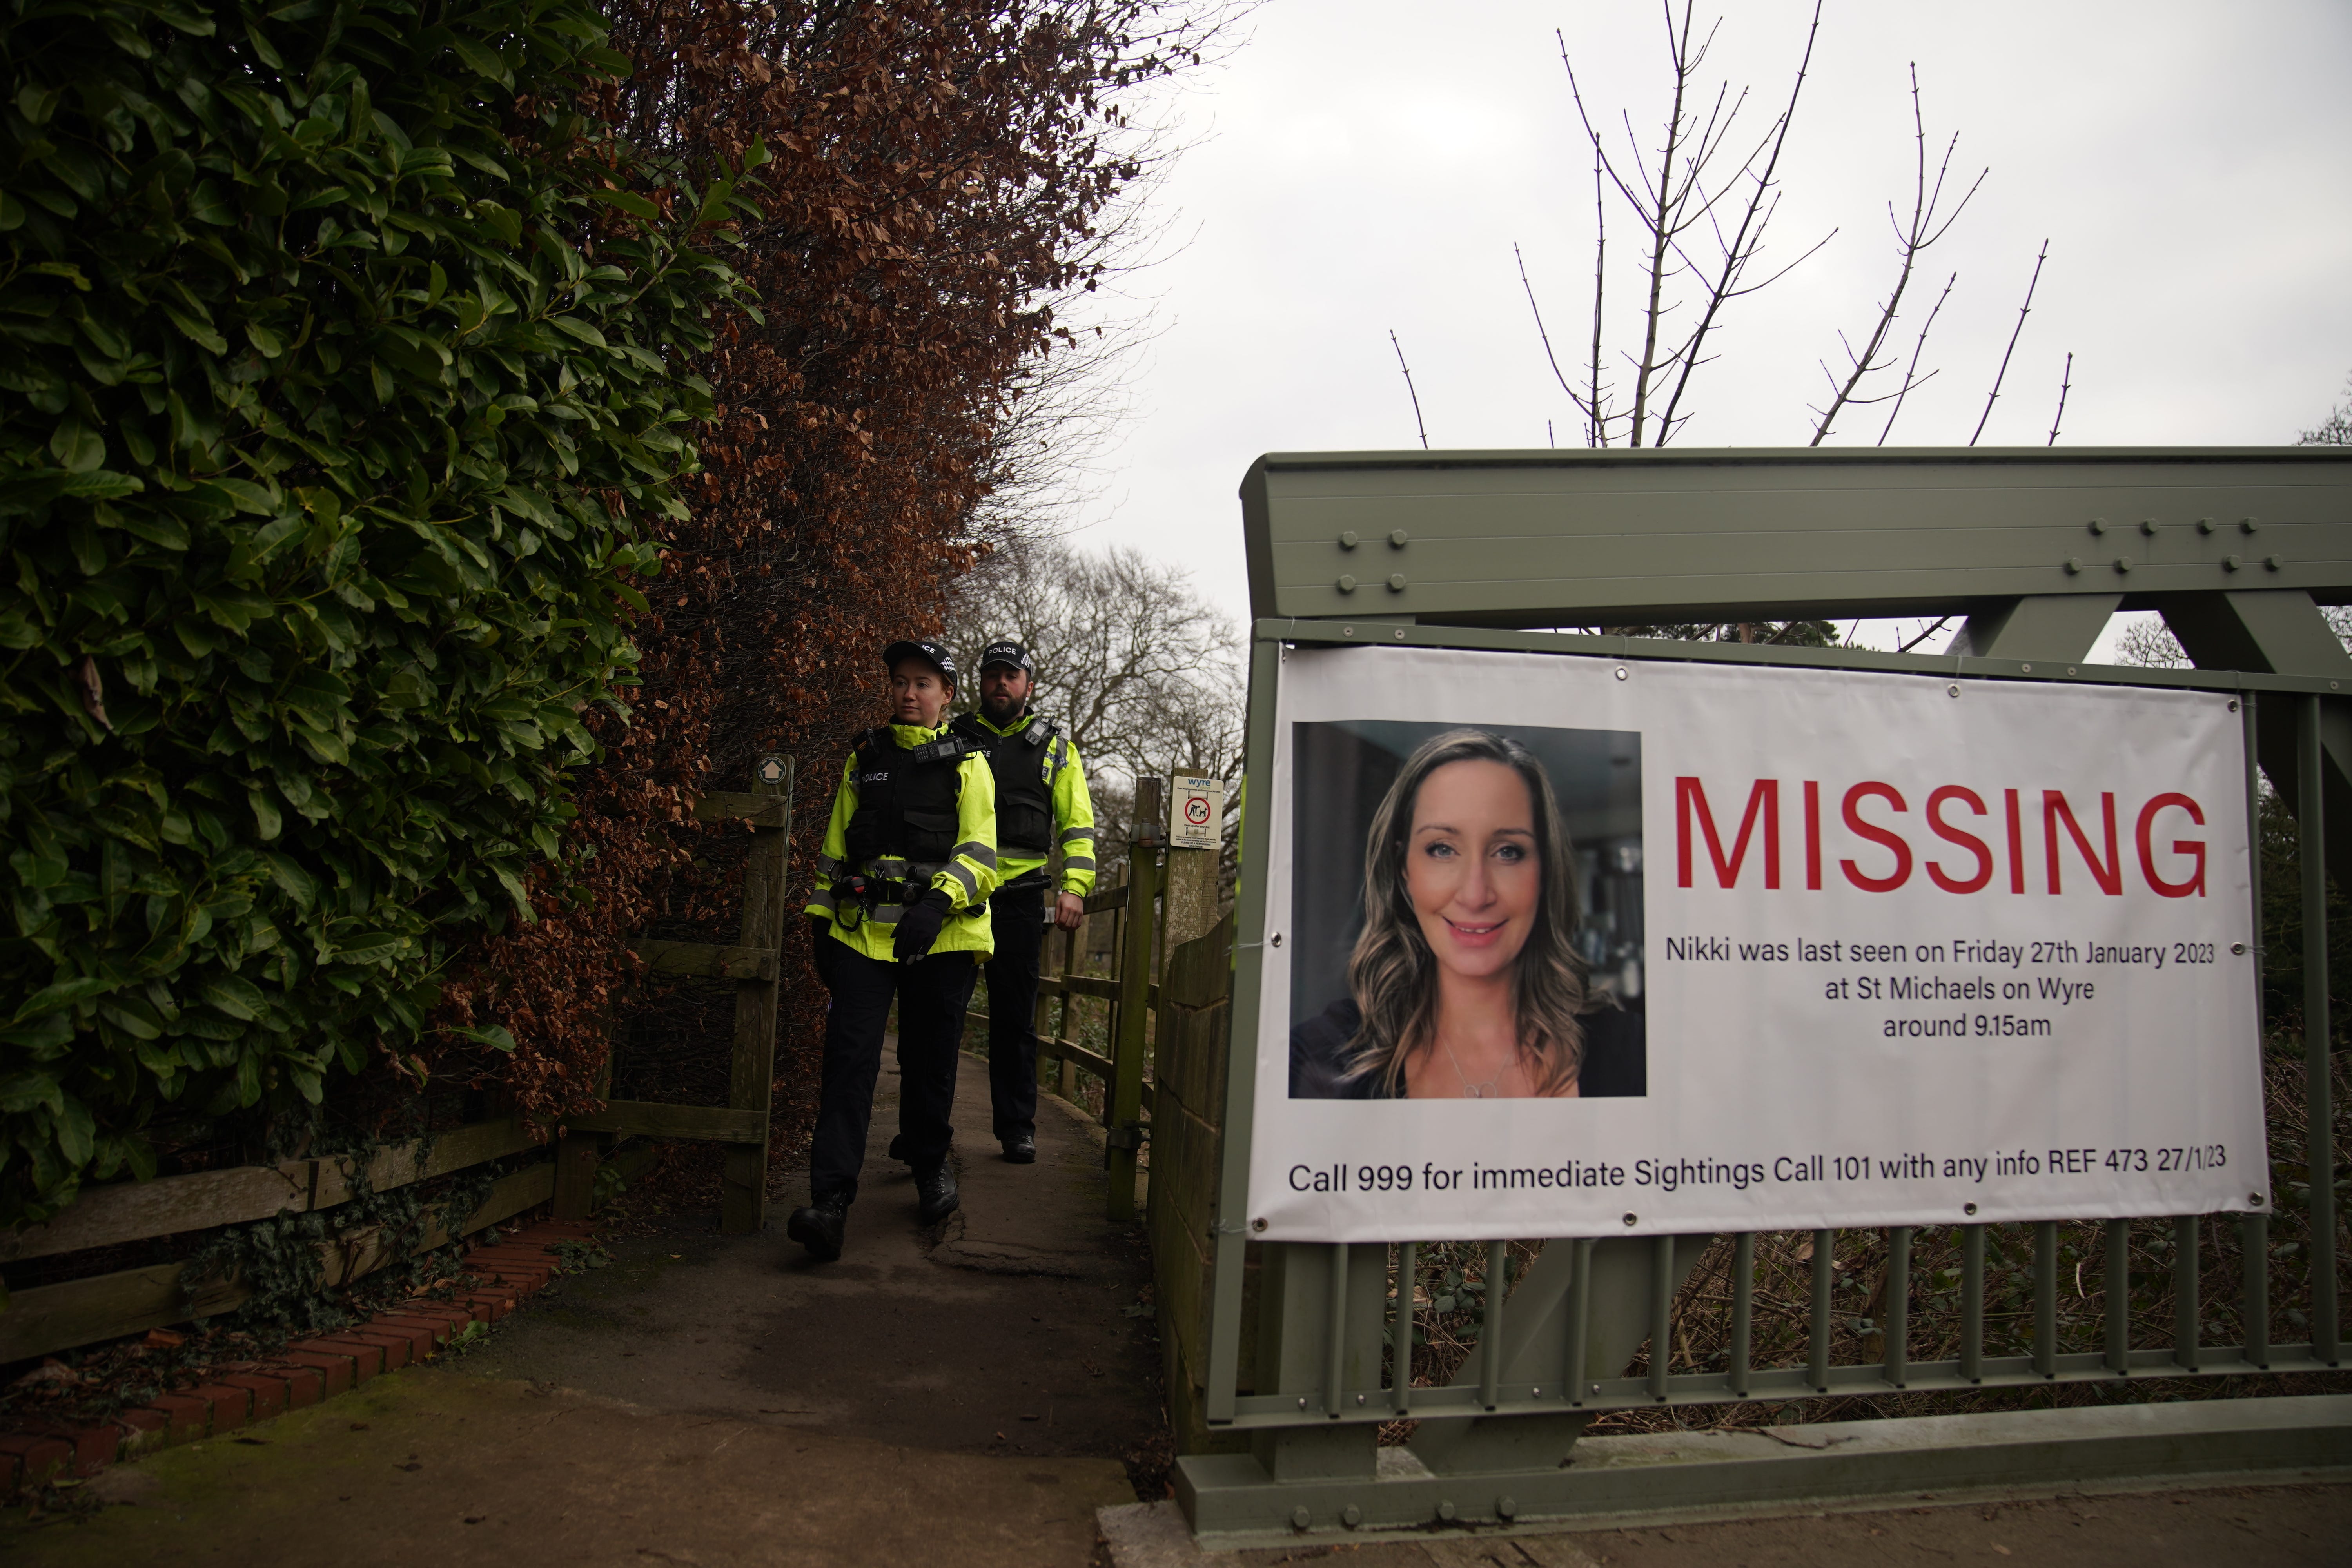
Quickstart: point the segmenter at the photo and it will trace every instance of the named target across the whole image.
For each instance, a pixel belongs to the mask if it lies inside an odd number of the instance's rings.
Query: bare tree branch
[[[1891,202],[1887,213],[1896,238],[1900,266],[1895,284],[1880,309],[1878,319],[1863,353],[1856,354],[1842,332],[1851,368],[1843,384],[1822,365],[1835,394],[1825,409],[1817,411],[1820,417],[1809,445],[1819,446],[1832,430],[1837,415],[1850,404],[1883,402],[1886,397],[1863,398],[1856,395],[1864,378],[1890,363],[1879,357],[1899,313],[1900,305],[1919,257],[1949,230],[1983,183],[1987,171],[1980,174],[1957,205],[1938,224],[1937,211],[1958,139],[1957,132],[1948,143],[1932,187],[1927,179],[1924,116],[1915,61],[1910,68],[1916,151],[1914,214],[1907,226],[1896,221]]]
[[[2053,446],[2059,435],[2064,408],[2071,385],[2071,367],[2074,355],[2071,351],[2067,354],[2062,378],[2062,386],[2053,426],[2046,445]]]
[[[1546,356],[1556,380],[1573,401],[1581,402],[1580,395],[1567,380],[1558,363],[1527,272],[1524,256],[1516,241],[1513,247],[1515,259]]]
[[[1932,626],[1928,626],[1910,640],[1900,645],[1896,652],[1907,653],[1926,641],[1948,624],[1951,617],[1948,615],[1937,620]]]
[[[2328,416],[2317,427],[2301,432],[2298,445],[2352,445],[2352,405],[2339,404],[2332,408]],[[2352,379],[2347,379],[2347,391],[2352,394]]]
[[[1731,242],[1724,247],[1723,267],[1710,289],[1707,304],[1683,353],[1683,363],[1662,418],[1658,445],[1664,445],[1675,428],[1675,413],[1700,359],[1700,350],[1725,304],[1735,296],[1736,284],[1760,243],[1772,209],[1764,207],[1765,196],[1773,190],[1779,163],[1805,80],[1820,26],[1822,3],[1818,0],[1809,27],[1805,47],[1787,106],[1769,135],[1770,152]],[[1801,262],[1828,242],[1826,237],[1790,267]],[[1752,169],[1755,154],[1751,154],[1741,174]]]
[[[1683,106],[1692,69],[1687,52],[1692,0],[1685,0],[1682,26],[1678,36],[1673,26],[1671,0],[1665,2],[1669,42],[1675,68],[1675,92],[1662,153],[1654,211],[1658,221],[1652,226],[1648,298],[1643,348],[1635,379],[1629,446],[1641,447],[1661,318],[1661,303],[1675,200],[1671,183],[1672,169],[1684,126]]]
[[[1417,428],[1423,449],[1428,449],[1429,443],[1421,410],[1409,367],[1406,363],[1395,332],[1391,329],[1390,335],[1404,376],[1415,415]]]
[[[1595,184],[1596,231],[1592,335],[1588,402],[1585,406],[1588,416],[1588,447],[1608,447],[1608,426],[1601,378],[1601,366],[1603,335],[1603,296],[1605,268],[1605,205],[1601,182],[1602,175],[1601,149],[1595,142]]]
[[[1917,374],[1917,368],[1925,342],[1936,319],[1957,281],[1956,270],[1950,277],[1915,342],[1914,353],[1906,368],[1902,384],[1894,399],[1894,405],[1876,444],[1884,446],[1909,391],[1937,374],[1932,370],[1924,377]]]
[[[2048,250],[2048,241],[2045,237],[2026,292],[2018,321],[2005,352],[1983,414],[1968,445],[1975,446],[2000,394],[2000,389],[2011,356],[2032,307],[2032,300]]]

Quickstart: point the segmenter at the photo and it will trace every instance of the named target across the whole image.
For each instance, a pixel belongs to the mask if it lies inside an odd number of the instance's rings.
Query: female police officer
[[[817,968],[832,994],[824,1043],[819,1108],[811,1158],[811,1204],[791,1215],[786,1233],[820,1262],[838,1258],[865,1152],[886,1024],[894,994],[899,1004],[900,1148],[916,1173],[920,1222],[934,1225],[959,1206],[955,1180],[947,1163],[959,1046],[978,964],[993,952],[986,900],[998,880],[994,791],[989,761],[971,742],[942,728],[957,679],[952,657],[935,642],[900,641],[887,647],[893,721],[859,734],[835,797],[807,911]]]

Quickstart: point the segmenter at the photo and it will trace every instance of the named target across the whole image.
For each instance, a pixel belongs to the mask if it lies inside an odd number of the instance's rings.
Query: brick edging
[[[165,1446],[221,1435],[348,1391],[381,1373],[427,1360],[474,1322],[497,1323],[554,1278],[558,1267],[549,1249],[561,1240],[593,1240],[593,1224],[543,1219],[465,1255],[466,1272],[488,1283],[443,1301],[421,1297],[395,1305],[355,1326],[292,1341],[279,1355],[257,1362],[229,1363],[208,1384],[161,1394],[145,1406],[124,1410],[115,1420],[85,1426],[0,1416],[0,1494],[16,1496],[63,1474],[85,1478],[110,1465]]]

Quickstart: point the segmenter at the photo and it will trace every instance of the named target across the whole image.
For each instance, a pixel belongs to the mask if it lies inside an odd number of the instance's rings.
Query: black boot
[[[1028,1164],[1035,1162],[1036,1153],[1034,1137],[1029,1134],[1021,1134],[1003,1141],[1003,1157],[1007,1163]]]
[[[904,1133],[895,1134],[887,1151],[887,1157],[893,1160],[907,1161],[908,1157],[906,1152],[906,1141]]]
[[[841,1256],[845,1230],[846,1205],[836,1202],[816,1204],[795,1210],[787,1220],[787,1237],[802,1245],[814,1261],[834,1261]]]
[[[956,1179],[951,1168],[944,1163],[928,1172],[917,1172],[916,1181],[919,1201],[918,1220],[926,1226],[937,1225],[957,1210],[960,1205]]]

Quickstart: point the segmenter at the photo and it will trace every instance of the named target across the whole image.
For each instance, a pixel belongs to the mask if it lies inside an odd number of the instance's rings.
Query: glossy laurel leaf
[[[567,776],[594,748],[579,713],[613,701],[636,657],[623,625],[650,522],[681,510],[672,486],[697,460],[684,436],[708,395],[682,363],[709,346],[708,311],[735,286],[715,254],[735,209],[665,196],[662,173],[578,111],[610,69],[597,12],[576,0],[180,5],[166,0],[51,0],[0,26],[0,1226],[51,1214],[85,1181],[144,1171],[157,1124],[296,1113],[371,1058],[412,1052],[451,954],[558,889]],[[506,1029],[486,1025],[477,1043],[511,1050]]]

